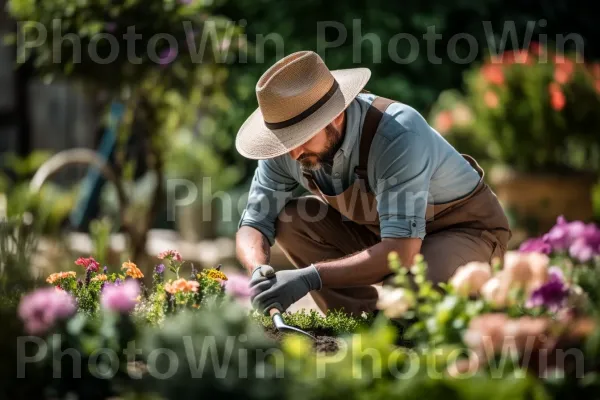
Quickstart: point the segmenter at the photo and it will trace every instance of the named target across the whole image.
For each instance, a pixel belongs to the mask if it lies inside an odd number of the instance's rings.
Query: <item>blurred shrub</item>
[[[459,150],[479,155],[481,159],[503,164],[524,172],[550,172],[581,171],[596,172],[600,167],[600,115],[596,112],[600,107],[600,64],[584,63],[579,55],[569,56],[555,53],[538,45],[531,45],[531,51],[510,51],[486,60],[483,64],[471,68],[465,75],[466,95],[462,95],[457,91],[442,92],[433,108],[430,118],[434,127],[456,145]]]
[[[247,317],[247,311],[232,304],[224,309],[214,310],[201,310],[197,313],[183,312],[166,320],[163,326],[149,329],[145,332],[142,344],[143,354],[147,357],[159,349],[168,350],[169,357],[154,357],[153,361],[145,359],[151,369],[141,383],[142,391],[158,393],[164,399],[216,398],[255,399],[282,399],[286,382],[277,372],[276,365],[281,369],[282,355],[275,343],[266,338],[259,325]],[[169,379],[159,378],[165,371],[169,371]]]

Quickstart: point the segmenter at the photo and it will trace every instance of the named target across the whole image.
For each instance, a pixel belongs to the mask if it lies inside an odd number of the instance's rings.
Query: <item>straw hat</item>
[[[370,69],[365,68],[347,69],[330,71],[318,55],[311,51],[301,51],[283,58],[266,71],[257,83],[256,91],[259,107],[244,123],[237,134],[236,147],[240,154],[251,159],[264,159],[273,158],[284,154],[308,141],[344,111],[365,86],[371,75]]]

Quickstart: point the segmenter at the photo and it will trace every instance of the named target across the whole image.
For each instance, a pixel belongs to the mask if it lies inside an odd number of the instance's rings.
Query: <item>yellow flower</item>
[[[107,276],[104,274],[99,274],[95,276],[89,281],[92,282],[98,282],[96,281],[102,282],[107,280]]]
[[[222,272],[218,270],[214,269],[209,269],[205,271],[205,276],[216,281],[224,281],[228,280],[227,276]]]
[[[69,271],[65,272],[60,272],[51,274],[46,280],[47,283],[52,284],[59,280],[69,278],[75,278],[76,276],[76,272],[72,271]]]
[[[126,262],[124,262],[121,269],[125,269],[126,270],[125,274],[133,278],[143,278],[144,276],[140,269],[136,266],[136,264],[130,261]]]

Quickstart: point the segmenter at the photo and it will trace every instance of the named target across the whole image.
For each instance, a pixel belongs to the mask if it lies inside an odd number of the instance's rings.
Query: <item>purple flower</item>
[[[228,280],[224,282],[225,288],[225,292],[231,296],[235,298],[242,299],[248,299],[251,295],[251,291],[249,285],[249,279],[246,275],[238,274],[228,274]]]
[[[131,279],[127,279],[123,285],[106,285],[102,293],[101,300],[102,307],[109,310],[125,313],[132,311],[137,303],[137,298],[140,294],[140,287],[136,280]]]
[[[85,285],[88,286],[89,284],[90,283],[92,270],[89,267],[86,271],[85,280]]]
[[[562,272],[559,267],[550,267],[548,271],[549,275],[547,282],[532,292],[531,296],[527,302],[526,306],[530,308],[542,306],[553,312],[557,312],[561,308],[565,306],[569,291],[564,279]]]
[[[105,275],[108,274],[108,267],[106,266],[103,267],[103,272]]]
[[[164,273],[165,268],[164,264],[160,264],[155,267],[155,274],[159,274],[159,275]]]
[[[524,252],[528,253],[531,252],[535,252],[544,254],[548,255],[552,252],[552,248],[549,243],[544,240],[544,238],[534,238],[527,240],[520,245],[519,250],[520,252]]]
[[[160,53],[159,58],[159,64],[165,66],[169,64],[176,58],[177,54],[178,53],[177,48],[170,47],[170,48],[164,50]]]
[[[118,278],[114,281],[114,285],[116,286],[120,286],[122,284],[122,280],[119,278]]]
[[[19,305],[18,314],[25,326],[25,330],[30,334],[35,335],[39,335],[48,331],[58,320],[65,319],[75,313],[76,309],[76,303],[74,298],[67,292],[53,288],[41,288],[23,297]]]

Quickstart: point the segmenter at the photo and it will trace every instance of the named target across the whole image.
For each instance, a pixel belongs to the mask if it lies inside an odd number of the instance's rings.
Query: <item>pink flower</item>
[[[177,57],[178,53],[178,52],[177,48],[170,47],[170,48],[164,50],[160,53],[159,58],[159,64],[163,66],[165,66],[169,64]]]
[[[459,267],[453,276],[450,280],[450,284],[454,287],[458,294],[464,296],[477,295],[486,282],[491,278],[491,268],[489,264],[480,262],[470,262],[463,266]]]
[[[249,279],[246,275],[240,274],[228,274],[228,280],[224,282],[224,288],[226,293],[235,298],[242,299],[248,299],[251,295],[251,291],[249,285]]]
[[[76,303],[74,298],[66,292],[52,287],[37,290],[23,297],[19,305],[18,314],[25,326],[25,330],[30,334],[35,335],[40,335],[46,333],[58,320],[65,319],[75,313],[76,309]]]
[[[75,264],[83,267],[93,272],[97,272],[99,269],[99,263],[92,257],[87,258],[79,257],[75,262]]]
[[[519,250],[521,252],[536,252],[544,254],[549,254],[553,251],[551,245],[542,238],[533,238],[525,241],[520,245]]]
[[[124,284],[118,286],[114,285],[106,285],[103,290],[101,298],[101,304],[103,308],[114,311],[125,313],[132,311],[137,303],[137,299],[140,294],[140,287],[136,280],[131,279],[127,279]]]
[[[178,251],[174,250],[167,250],[158,254],[158,258],[161,260],[167,259],[174,260],[180,262],[182,261],[182,257]]]

